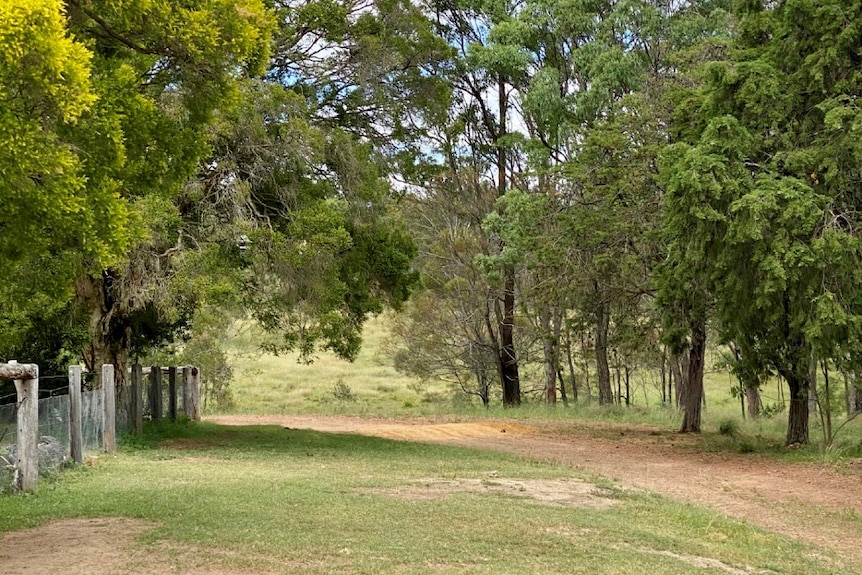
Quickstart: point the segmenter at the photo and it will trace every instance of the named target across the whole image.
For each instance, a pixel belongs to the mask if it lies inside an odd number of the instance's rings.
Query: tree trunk
[[[490,399],[489,395],[489,386],[487,381],[487,377],[483,370],[477,370],[476,373],[478,389],[479,395],[484,407],[488,408]]]
[[[592,400],[592,389],[590,381],[590,376],[586,340],[583,333],[581,333],[581,346],[582,358],[584,369],[584,384],[587,404],[590,404]]]
[[[842,368],[840,371],[844,384],[845,410],[845,414],[848,419],[853,416],[855,407],[855,388],[852,384],[848,372]]]
[[[544,371],[544,392],[546,399],[546,405],[551,406],[556,404],[556,396],[557,364],[558,334],[553,330],[551,316],[552,314],[550,306],[546,304],[542,304],[540,308],[540,327],[542,332]]]
[[[829,372],[827,359],[820,362],[824,378],[822,402],[821,403],[821,410],[824,421],[823,425],[826,438],[826,444],[831,445],[833,436],[832,429],[831,404]]]
[[[559,383],[560,394],[564,407],[568,407],[569,403],[566,386],[565,380],[563,376],[562,369],[557,369],[557,375]]]
[[[755,419],[759,417],[762,406],[762,402],[758,387],[745,387],[744,392],[744,396],[747,402],[747,411],[749,419]]]
[[[515,274],[514,269],[509,268],[505,270],[505,283],[503,303],[503,316],[499,327],[501,344],[500,351],[500,358],[503,392],[503,404],[507,406],[517,406],[521,404],[519,369],[514,342],[514,315],[515,301],[514,294]]]
[[[631,397],[630,374],[629,366],[625,362],[624,364],[625,390],[625,402],[626,406],[630,406],[631,402],[630,395]]]
[[[817,373],[818,360],[812,351],[809,365],[808,382],[808,407],[809,417],[814,416],[816,417],[818,405],[818,371]]]
[[[575,369],[572,351],[571,338],[570,332],[567,329],[565,341],[566,356],[570,374],[570,388],[572,392],[572,400],[574,403],[578,403],[579,397],[575,373]]]
[[[781,370],[782,375],[788,385],[790,400],[786,444],[789,446],[809,443],[808,379],[799,375],[797,365],[790,370]]]
[[[686,433],[693,432],[697,433],[701,431],[701,418],[703,399],[703,379],[706,345],[706,326],[703,320],[692,327],[691,342],[689,353],[688,371],[686,381],[683,407],[684,415],[680,433]]]
[[[611,385],[611,379],[608,358],[608,347],[609,315],[606,304],[600,304],[598,308],[597,329],[595,347],[598,377],[599,399],[599,405],[608,405],[613,403],[613,391]]]
[[[118,398],[122,402],[127,378],[131,341],[131,328],[128,322],[128,312],[121,298],[116,298],[111,286],[120,280],[109,272],[104,272],[101,277],[95,278],[88,275],[77,279],[76,285],[76,295],[85,306],[90,318],[89,323],[91,340],[89,348],[85,353],[87,361],[101,388],[101,366],[108,364],[115,366],[115,382]]]
[[[676,407],[682,409],[685,402],[685,397],[688,387],[687,381],[689,362],[687,356],[684,354],[677,355],[673,353],[670,358],[670,363],[671,371],[676,388],[672,390]]]
[[[503,314],[499,323],[500,343],[500,368],[503,391],[503,405],[508,406],[518,406],[521,402],[519,374],[519,370],[514,342],[515,282],[515,270],[513,266],[507,265],[503,271],[504,288],[503,299]],[[507,158],[506,149],[501,140],[507,134],[506,117],[508,104],[505,79],[501,73],[498,78],[498,98],[499,130],[494,141],[497,147],[498,179],[498,196],[502,197],[507,191],[506,168]]]

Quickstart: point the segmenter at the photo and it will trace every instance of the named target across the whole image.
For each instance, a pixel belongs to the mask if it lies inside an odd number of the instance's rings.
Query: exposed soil
[[[607,493],[588,482],[574,479],[536,480],[500,478],[494,471],[484,479],[453,479],[429,478],[417,480],[408,485],[386,489],[366,489],[361,492],[393,497],[411,501],[436,499],[450,494],[463,492],[478,493],[491,493],[531,499],[542,504],[599,509],[605,509],[616,504],[618,500],[611,497],[612,493]]]
[[[401,421],[331,416],[216,416],[208,419],[217,423],[233,425],[279,425],[284,427],[332,432],[365,434],[392,439],[439,443],[514,453],[538,460],[554,462],[614,479],[623,486],[649,490],[680,501],[698,504],[794,539],[833,550],[852,565],[862,564],[862,480],[853,462],[842,472],[827,464],[785,462],[757,454],[705,453],[690,449],[693,439],[653,427],[594,423],[530,425],[509,420],[458,422],[418,420]]]
[[[5,534],[0,539],[0,573],[7,575],[159,575],[173,573],[188,575],[262,575],[276,572],[266,568],[266,558],[255,558],[256,565],[253,571],[240,570],[230,565],[231,556],[208,548],[205,553],[187,546],[168,545],[163,542],[149,546],[137,542],[136,538],[155,527],[153,523],[117,518],[96,518],[63,520],[55,521],[39,527]]]

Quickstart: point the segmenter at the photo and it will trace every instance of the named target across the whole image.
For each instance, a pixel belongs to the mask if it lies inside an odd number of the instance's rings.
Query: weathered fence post
[[[21,490],[29,490],[36,487],[38,479],[38,443],[39,439],[38,418],[38,366],[34,364],[18,364],[14,359],[5,364],[0,364],[0,379],[13,380],[16,388],[17,396],[17,455],[15,487]]]
[[[160,366],[152,366],[150,373],[149,405],[152,421],[160,421],[162,418],[163,407],[162,394],[162,371]]]
[[[139,363],[135,363],[132,367],[131,380],[131,389],[130,414],[133,431],[135,435],[142,435],[143,431],[143,411],[142,388],[143,369]]]
[[[183,414],[190,419],[192,414],[191,407],[192,402],[191,393],[191,366],[186,366],[182,368],[182,386],[183,408]]]
[[[174,422],[177,420],[177,367],[173,366],[168,368],[168,408],[170,420]]]
[[[189,419],[200,422],[201,416],[199,399],[200,395],[200,372],[197,367],[187,366],[183,368],[183,407],[184,415]]]
[[[70,454],[73,461],[78,464],[83,464],[83,446],[82,413],[81,380],[82,370],[80,366],[70,366],[68,371],[69,383],[70,417]]]
[[[105,453],[112,453],[116,451],[116,399],[114,365],[106,364],[102,366],[103,420],[103,444]]]
[[[199,367],[194,366],[191,368],[192,380],[191,390],[192,400],[192,410],[191,419],[195,421],[201,421],[200,387],[201,375]]]

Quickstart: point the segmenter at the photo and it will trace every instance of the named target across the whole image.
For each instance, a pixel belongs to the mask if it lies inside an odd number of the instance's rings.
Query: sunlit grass
[[[433,416],[453,418],[503,417],[551,421],[579,419],[610,421],[625,425],[650,424],[669,431],[679,427],[681,419],[680,412],[671,405],[661,403],[660,373],[637,368],[631,374],[630,406],[599,407],[595,402],[587,404],[582,391],[580,403],[548,410],[537,390],[541,388],[541,371],[534,366],[522,369],[523,406],[517,410],[503,408],[497,398],[487,410],[475,399],[440,382],[421,382],[396,371],[382,348],[388,334],[385,318],[374,318],[366,326],[362,351],[354,362],[347,362],[327,353],[320,354],[313,363],[300,363],[296,354],[277,356],[259,353],[259,347],[265,336],[249,324],[229,342],[228,350],[234,362],[236,377],[232,386],[234,401],[233,413],[258,414],[339,414],[393,417],[414,417]],[[717,367],[717,355],[713,352],[708,361],[705,376],[705,406],[703,414],[704,449],[744,452],[783,452],[787,413],[778,409],[787,396],[775,379],[762,389],[762,402],[773,414],[753,421],[745,418],[739,398],[730,393],[736,381],[727,371]],[[833,459],[860,453],[862,449],[862,417],[841,428],[834,446],[823,449],[822,427],[817,416],[811,418],[811,449],[793,452],[791,456]],[[843,415],[835,415],[833,427],[837,429],[844,421]],[[720,430],[729,426],[736,432],[725,436]],[[839,392],[843,384],[838,382],[832,388]],[[595,386],[595,374],[591,374],[592,385]],[[838,398],[832,404],[840,405]]]

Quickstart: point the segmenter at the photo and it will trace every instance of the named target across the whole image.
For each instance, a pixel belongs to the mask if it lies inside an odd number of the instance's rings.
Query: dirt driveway
[[[614,479],[622,485],[656,492],[674,499],[707,507],[788,537],[834,550],[846,559],[862,563],[862,462],[852,462],[841,469],[826,464],[788,463],[753,454],[704,453],[693,451],[691,438],[649,427],[587,422],[536,424],[505,420],[461,422],[371,419],[335,416],[214,416],[207,420],[226,425],[271,425],[328,432],[365,434],[398,440],[438,443],[501,451],[566,465]]]

